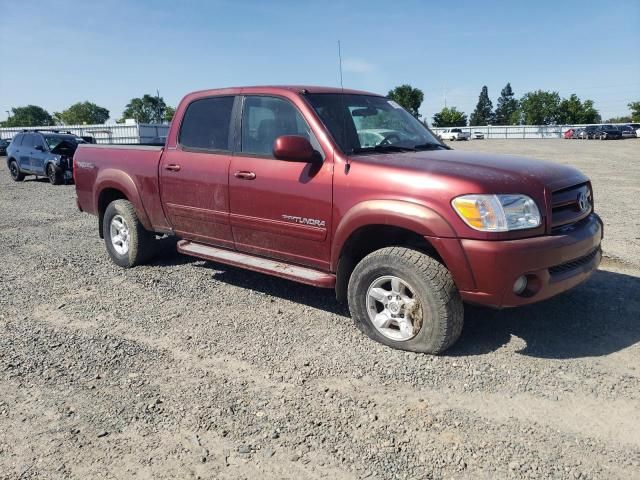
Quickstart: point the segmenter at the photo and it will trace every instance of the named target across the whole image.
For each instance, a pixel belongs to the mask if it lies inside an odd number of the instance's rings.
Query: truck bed
[[[102,205],[98,193],[111,186],[121,188],[127,185],[126,198],[134,204],[142,222],[150,230],[163,230],[169,228],[161,206],[158,175],[158,169],[164,147],[159,145],[121,144],[81,144],[74,155],[74,175],[79,208],[83,211],[97,215]]]

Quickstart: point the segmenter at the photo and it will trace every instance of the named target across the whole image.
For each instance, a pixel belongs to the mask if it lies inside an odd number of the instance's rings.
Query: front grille
[[[600,252],[600,248],[598,247],[586,255],[568,262],[548,268],[549,272],[552,276],[576,269],[591,262]]]
[[[560,227],[578,222],[588,216],[593,210],[593,197],[589,182],[577,185],[553,192],[551,202],[552,207],[551,220],[551,226],[552,230]],[[585,209],[584,200],[581,206],[581,196],[583,200],[586,195],[588,202]]]

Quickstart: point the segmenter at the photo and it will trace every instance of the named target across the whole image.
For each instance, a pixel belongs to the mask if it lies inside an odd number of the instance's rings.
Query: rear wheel
[[[52,162],[47,166],[46,173],[49,180],[52,185],[60,185],[63,181],[63,174]]]
[[[24,180],[25,176],[20,170],[18,165],[16,161],[12,160],[9,165],[10,174],[13,180],[18,182]]]
[[[103,226],[104,238],[107,250],[113,262],[122,267],[129,268],[142,264],[152,257],[155,249],[155,235],[145,229],[137,217],[133,206],[128,200],[120,199],[112,202],[108,205],[103,218]]]
[[[448,270],[435,259],[419,251],[401,247],[388,247],[376,251],[368,255],[356,266],[349,280],[348,299],[350,311],[358,327],[371,338],[390,347],[403,350],[433,354],[441,353],[452,345],[459,338],[463,324],[463,303]]]

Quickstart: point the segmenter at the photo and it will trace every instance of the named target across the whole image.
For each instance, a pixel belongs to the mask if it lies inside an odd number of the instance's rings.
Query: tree
[[[88,101],[75,103],[65,110],[59,113],[58,112],[54,113],[54,117],[57,123],[65,125],[90,124],[103,124],[109,119],[109,110]]]
[[[485,126],[489,124],[493,124],[494,120],[493,108],[492,103],[488,95],[488,90],[487,86],[483,86],[480,93],[477,105],[469,120],[469,124],[473,126]]]
[[[499,125],[514,125],[519,123],[519,102],[515,97],[510,83],[507,83],[505,87],[501,90],[501,94],[497,102],[497,106],[495,112],[495,117],[494,124]]]
[[[601,120],[600,114],[595,108],[592,100],[586,100],[582,103],[575,93],[568,98],[562,99],[559,105],[558,123],[567,124],[580,124],[599,123]]]
[[[619,117],[612,117],[606,120],[604,123],[610,124],[617,123],[628,123],[632,122],[632,117],[630,116],[623,116]]]
[[[170,106],[167,106],[164,115],[163,120],[165,120],[167,122],[171,122],[172,119],[175,114],[175,108]]]
[[[19,127],[48,126],[55,125],[52,116],[45,110],[42,107],[34,105],[28,105],[24,107],[16,107],[11,109],[12,113],[6,121],[0,123],[2,127]]]
[[[142,98],[133,98],[126,106],[121,118],[120,122],[124,122],[125,119],[130,118],[135,119],[137,123],[162,123],[165,117],[167,106],[162,97],[145,94]]]
[[[399,86],[388,92],[388,98],[394,101],[403,107],[417,119],[421,116],[418,111],[424,99],[424,94],[420,89],[414,88],[407,84]]]
[[[440,112],[436,113],[433,117],[433,127],[447,127],[466,126],[467,122],[467,115],[462,112],[458,111],[456,107],[444,107]]]
[[[526,93],[520,100],[520,107],[523,123],[529,125],[550,125],[555,124],[559,121],[560,113],[560,97],[558,92],[552,92],[537,90],[538,91]]]
[[[632,120],[634,122],[640,122],[640,101],[635,101],[637,102],[632,102],[628,104],[629,109],[630,107]]]

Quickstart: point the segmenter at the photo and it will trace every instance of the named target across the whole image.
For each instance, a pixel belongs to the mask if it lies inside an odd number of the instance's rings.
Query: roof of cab
[[[275,93],[278,91],[285,91],[299,93],[340,93],[364,95],[383,96],[378,94],[370,92],[351,89],[343,89],[339,87],[329,87],[306,85],[264,85],[260,86],[231,87],[216,89],[210,89],[193,92],[188,96],[195,95],[200,96],[205,95],[255,93]]]

